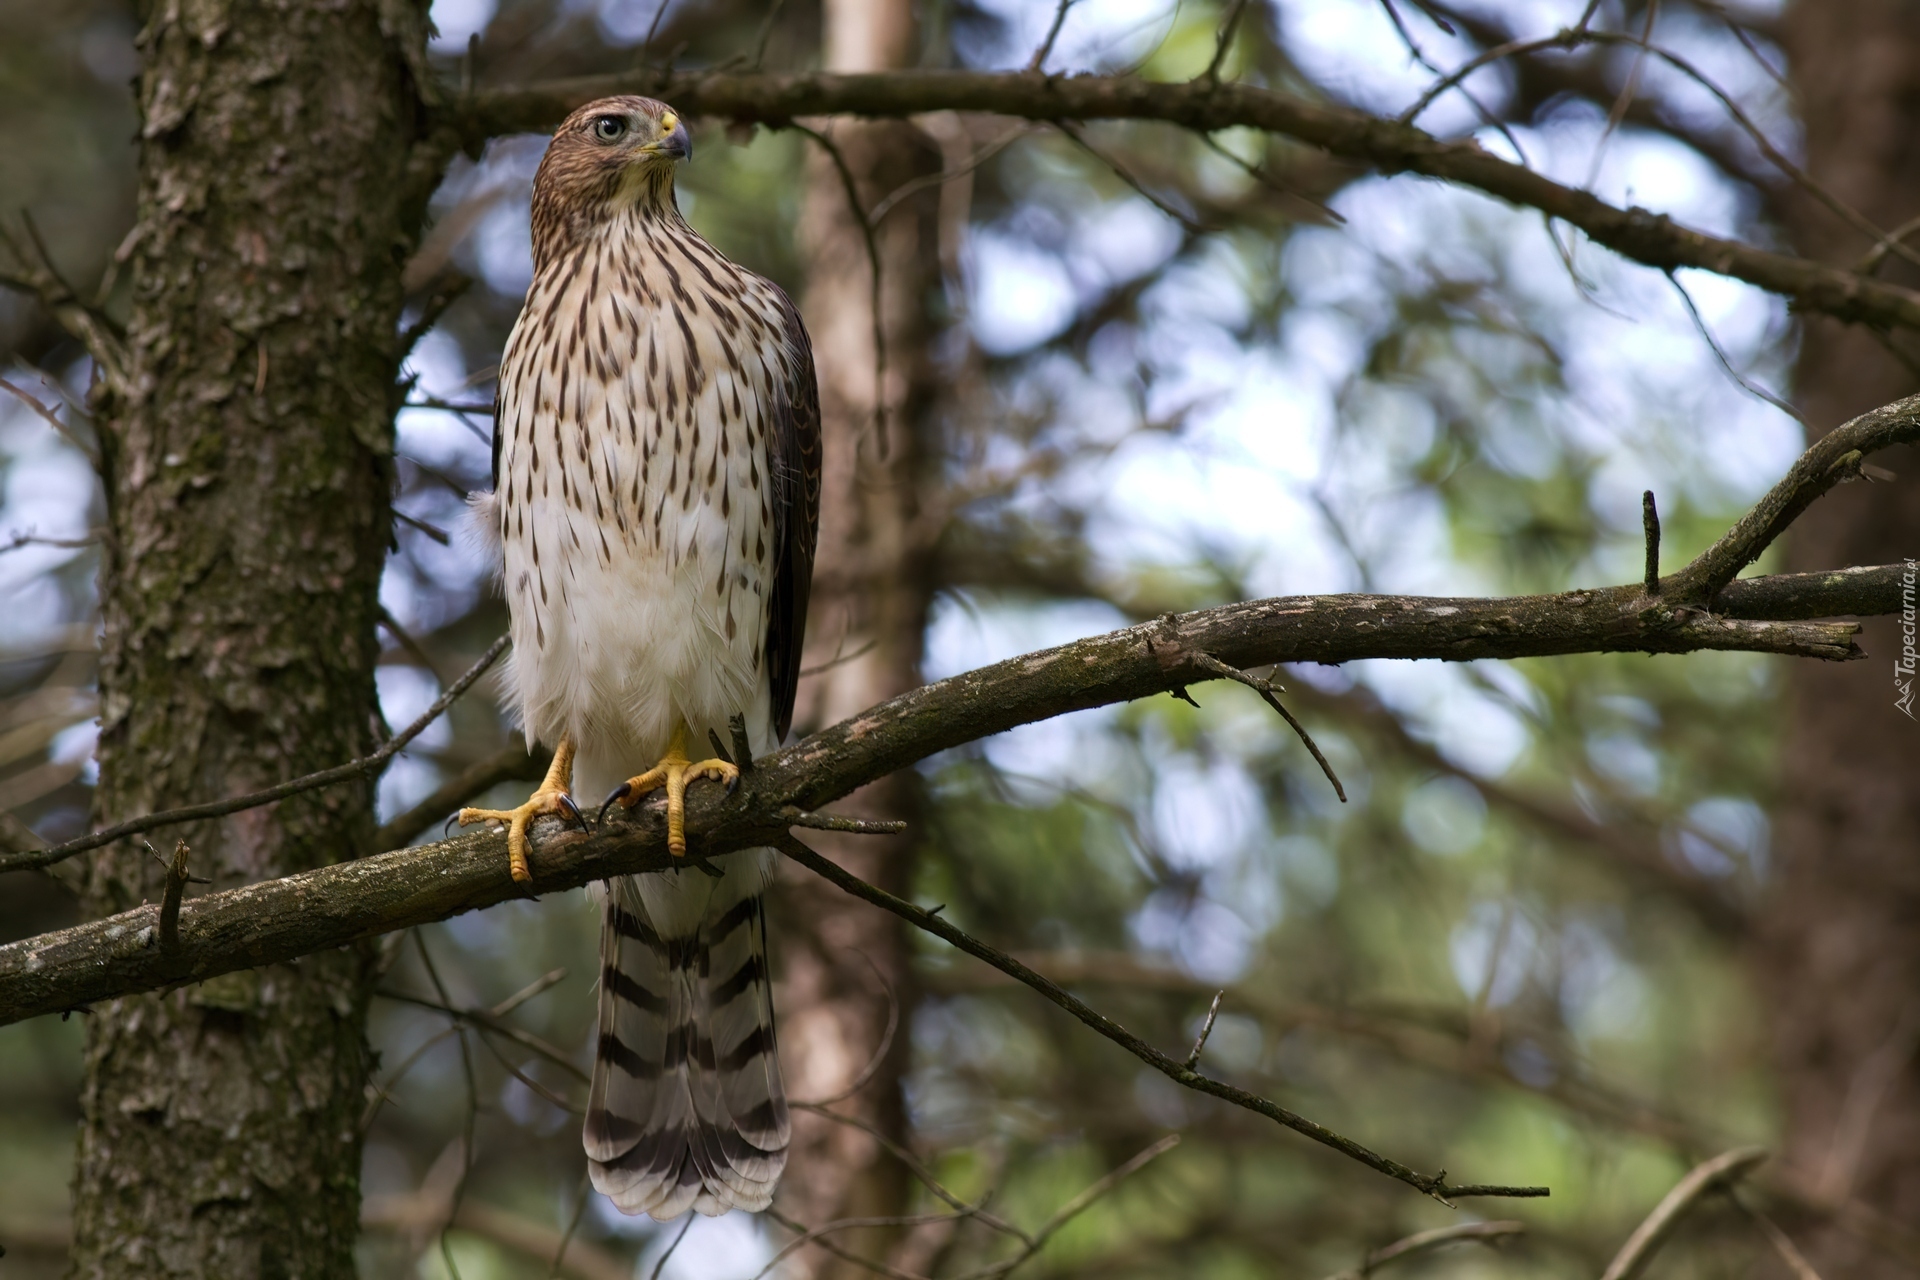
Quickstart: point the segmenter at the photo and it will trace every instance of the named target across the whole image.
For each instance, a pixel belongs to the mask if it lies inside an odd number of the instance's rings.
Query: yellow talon
[[[543,781],[526,802],[512,810],[495,810],[462,808],[455,819],[461,827],[486,820],[505,822],[508,826],[510,874],[515,882],[524,884],[530,882],[528,825],[534,817],[550,814],[560,815],[577,814],[570,791],[574,747],[563,738],[556,748],[553,761]]]
[[[651,770],[630,779],[616,791],[612,801],[630,809],[647,795],[664,787],[667,792],[668,847],[673,856],[684,856],[686,851],[684,799],[687,783],[705,776],[732,786],[739,778],[739,769],[732,763],[715,757],[694,763],[690,761],[684,750],[685,727],[683,723],[677,727],[667,752]]]

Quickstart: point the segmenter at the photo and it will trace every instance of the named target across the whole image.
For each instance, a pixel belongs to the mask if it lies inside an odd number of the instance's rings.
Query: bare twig
[[[818,675],[854,661],[873,650],[877,644],[877,638],[869,640],[851,652],[837,653],[830,659],[814,666],[802,668],[799,674],[802,678]]]
[[[99,539],[95,536],[80,538],[56,538],[36,535],[29,530],[10,535],[6,542],[0,544],[0,554],[32,546],[44,546],[63,549],[78,549],[95,545]]]
[[[468,403],[448,401],[434,396],[424,395],[417,399],[409,399],[403,407],[419,409],[429,409],[464,415],[477,415],[491,417],[495,415],[495,406],[491,403]]]
[[[1285,720],[1306,747],[1333,787],[1340,801],[1345,804],[1348,798],[1341,782],[1324,754],[1299,720],[1280,702],[1271,681],[1254,677],[1245,672],[1237,670],[1206,653],[1188,654],[1190,659],[1210,671],[1253,689]]]
[[[560,969],[510,1001],[486,1010],[455,1006],[443,994],[439,1001],[405,992],[383,988],[375,993],[384,998],[436,1011],[488,1033],[509,1039],[559,1067],[584,1084],[590,1083],[590,1078],[567,1053],[537,1035],[502,1021],[504,1014],[519,1003],[544,989],[565,975]]]
[[[1158,1050],[1019,961],[965,933],[936,914],[897,897],[851,874],[788,835],[773,842],[783,854],[849,893],[893,913],[1015,978],[1178,1084],[1221,1099],[1264,1116],[1373,1169],[1444,1202],[1457,1196],[1546,1196],[1547,1188],[1482,1185],[1450,1186],[1443,1172],[1427,1176],[1262,1097],[1201,1075]]]
[[[1673,271],[1667,271],[1666,276],[1678,294],[1695,328],[1729,378],[1746,393],[1780,411],[1805,426],[1810,425],[1790,403],[1753,382],[1738,371],[1711,331],[1689,292]]]
[[[1062,1206],[1034,1233],[1031,1241],[1013,1258],[968,1273],[959,1280],[986,1280],[1007,1275],[1037,1254],[1058,1231],[1121,1183],[1180,1142],[1179,1134],[1170,1134],[1157,1141],[1089,1186]]]
[[[1821,1280],[1820,1275],[1786,1233],[1769,1217],[1748,1203],[1737,1187],[1729,1186],[1726,1191],[1737,1207],[1751,1219],[1796,1280]]]
[[[1192,236],[1205,235],[1207,228],[1151,190],[1121,162],[1104,154],[1089,142],[1075,122],[1062,121],[1057,123],[1060,130],[1090,156],[1114,174],[1124,184],[1166,216],[1177,222]]]
[[[951,1213],[858,1217],[834,1220],[817,1227],[803,1230],[801,1234],[781,1247],[750,1280],[762,1280],[790,1255],[806,1245],[823,1239],[840,1231],[881,1227],[921,1226],[930,1224],[962,1221],[972,1215],[964,1211]],[[801,1230],[801,1225],[790,1219],[778,1218],[779,1223],[791,1230]]]
[[[108,386],[117,393],[127,392],[127,355],[123,337],[101,311],[87,305],[61,276],[51,260],[30,217],[23,211],[20,218],[33,252],[29,252],[6,226],[0,222],[0,243],[15,260],[17,271],[0,273],[0,284],[35,295],[41,304],[69,334],[81,343],[93,358]]]
[[[1524,149],[1508,122],[1481,102],[1473,93],[1462,86],[1458,91],[1474,109],[1484,125],[1496,131],[1511,148],[1524,167],[1530,165]],[[1379,0],[1394,30],[1415,63],[1437,75],[1441,74],[1440,69],[1426,54],[1401,17],[1393,0]],[[1433,10],[1427,6],[1418,6],[1430,18],[1434,17]]]
[[[1215,50],[1202,78],[1210,83],[1218,83],[1221,69],[1232,44],[1237,27],[1246,6],[1246,0],[1234,0],[1218,31]]]
[[[784,0],[772,0],[758,33],[753,54],[749,65],[752,70],[757,72],[762,67],[768,42],[775,23],[784,6]]]
[[[1344,225],[1347,221],[1346,217],[1330,206],[1287,185],[1230,150],[1211,134],[1203,134],[1200,139],[1207,148],[1234,165],[1263,186],[1275,193],[1303,203],[1327,220],[1330,225]]]
[[[1197,1067],[1205,1045],[1213,1029],[1225,993],[1223,989],[1214,996],[1200,1031],[1191,1050],[1183,1065],[1189,1072]]]
[[[660,0],[654,14],[639,52],[636,56],[636,63],[644,65],[649,55],[655,37],[666,13],[671,6],[673,0]]]
[[[369,1196],[362,1208],[361,1225],[365,1229],[415,1232],[445,1225],[504,1247],[535,1262],[555,1258],[548,1280],[632,1280],[632,1266],[627,1260],[588,1242],[571,1242],[571,1236],[552,1227],[497,1207],[468,1199],[450,1214],[445,1197],[425,1191],[410,1194]],[[586,1204],[589,1192],[582,1195],[579,1203]]]
[[[576,1195],[576,1205],[567,1227],[560,1237],[548,1273],[548,1280],[559,1280],[569,1250],[589,1202],[594,1194],[590,1180],[590,1172],[583,1172]],[[631,1268],[621,1271],[621,1280],[631,1280]]]
[[[451,540],[449,534],[441,528],[395,508],[391,511],[394,518],[424,534],[442,546],[451,546]]]
[[[910,825],[904,821],[867,820],[837,815],[804,812],[797,809],[789,808],[782,810],[780,817],[787,825],[812,829],[869,835],[894,835],[904,833]]]
[[[667,1262],[685,1238],[694,1220],[692,1215],[688,1215],[685,1223],[656,1263],[649,1276],[649,1280],[659,1280]]]
[[[383,605],[378,612],[378,625],[392,637],[398,646],[408,654],[424,670],[440,678],[436,663],[426,650]]]
[[[1023,123],[1014,126],[1001,135],[978,148],[960,165],[941,169],[940,173],[925,175],[909,180],[878,202],[867,215],[870,225],[877,227],[886,216],[904,200],[917,193],[958,179],[974,171],[1012,143],[1037,131],[1034,125]]]
[[[1016,1226],[987,1212],[983,1205],[968,1202],[955,1194],[938,1180],[924,1162],[874,1124],[859,1117],[836,1112],[823,1105],[801,1102],[789,1104],[796,1109],[808,1111],[832,1122],[858,1129],[872,1138],[899,1162],[937,1198],[961,1214],[1029,1245],[1034,1237]]]
[[[45,404],[22,388],[4,378],[0,378],[0,389],[4,389],[25,404],[38,416],[78,450],[98,469],[99,459],[92,447],[84,441]]]
[[[1697,1165],[1668,1193],[1632,1234],[1604,1271],[1602,1280],[1634,1280],[1686,1215],[1702,1197],[1713,1191],[1736,1183],[1767,1157],[1764,1148],[1746,1147],[1730,1151]]]
[[[463,1132],[458,1142],[460,1165],[447,1205],[447,1212],[437,1236],[442,1259],[454,1280],[460,1280],[460,1274],[452,1256],[448,1234],[452,1219],[459,1213],[474,1162],[474,1145],[479,1103],[478,1084],[465,1027],[456,1024],[455,1035],[459,1048],[466,1090],[466,1103]],[[411,936],[426,972],[444,1006],[450,1006],[450,998],[433,961],[422,931],[413,931]]]
[[[1409,107],[1396,118],[1399,124],[1411,125],[1442,95],[1461,84],[1475,72],[1491,64],[1508,58],[1557,48],[1570,51],[1593,38],[1590,34],[1579,28],[1569,28],[1543,38],[1512,40],[1478,54],[1428,87]]]
[[[0,858],[0,872],[39,868],[114,841],[165,826],[223,816],[275,802],[297,794],[365,776],[376,771],[442,715],[500,657],[510,643],[510,638],[502,635],[473,666],[440,696],[421,716],[369,756],[246,795],[169,810],[126,821],[51,848]]]
[[[827,1236],[817,1234],[801,1223],[787,1216],[777,1209],[771,1208],[764,1212],[768,1218],[791,1231],[812,1237],[811,1242],[842,1260],[868,1271],[888,1277],[892,1280],[930,1280],[928,1277],[896,1268],[884,1262],[865,1258],[847,1249]]]
[[[849,211],[861,229],[870,269],[870,305],[874,351],[874,418],[877,450],[882,460],[887,457],[889,448],[886,375],[887,350],[883,301],[883,265],[873,222],[865,212],[855,177],[840,148],[829,135],[793,120],[789,126],[814,140],[829,157],[841,181]]]
[[[862,1070],[839,1092],[804,1105],[830,1115],[826,1108],[855,1096],[875,1077],[891,1049],[899,1022],[899,1004],[893,988],[879,968],[863,951],[861,956],[868,964],[886,997],[888,1011],[887,1022],[877,1047]]]
[[[1685,57],[1650,42],[1652,25],[1658,9],[1658,2],[1649,4],[1645,26],[1641,36],[1593,31],[1583,25],[1540,40],[1514,41],[1483,53],[1430,89],[1398,122],[1409,125],[1440,92],[1459,83],[1471,71],[1501,58],[1537,52],[1556,47],[1571,49],[1583,44],[1624,45],[1636,49],[1634,66],[1608,117],[1608,125],[1597,147],[1605,147],[1606,138],[1617,128],[1638,79],[1641,60],[1648,54],[1660,59],[1711,94],[1772,166],[1855,230],[1873,240],[1880,256],[1891,253],[1920,265],[1920,255],[1903,243],[1900,233],[1889,234],[1820,183],[1778,149],[1733,97]],[[1597,148],[1587,185],[1591,186],[1597,173],[1600,156]]]
[[[1495,1246],[1525,1232],[1525,1224],[1515,1221],[1497,1221],[1464,1223],[1414,1234],[1372,1252],[1355,1268],[1336,1273],[1326,1280],[1363,1280],[1388,1263],[1463,1241],[1475,1241]]]
[[[1920,216],[1908,220],[1889,232],[1877,243],[1854,265],[1853,270],[1858,274],[1870,276],[1876,273],[1895,244],[1903,243],[1916,232],[1920,230]]]
[[[1076,0],[1058,0],[1051,23],[1040,45],[1036,48],[1029,61],[1026,70],[1029,74],[1041,72],[1054,47],[1068,13]]]
[[[1608,113],[1600,138],[1596,141],[1590,161],[1585,185],[1591,188],[1599,178],[1607,145],[1618,130],[1637,92],[1648,51],[1650,38],[1660,10],[1660,0],[1647,0],[1639,46],[1633,55],[1628,74],[1621,86]]]

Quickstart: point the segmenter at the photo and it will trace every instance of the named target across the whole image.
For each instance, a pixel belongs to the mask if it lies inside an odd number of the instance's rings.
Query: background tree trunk
[[[1863,642],[1872,660],[1856,664],[1795,664],[1791,670],[1792,709],[1786,732],[1777,878],[1758,933],[1757,970],[1773,1019],[1775,1051],[1786,1114],[1786,1156],[1828,1196],[1855,1194],[1903,1222],[1920,1221],[1920,1077],[1913,1066],[1920,1016],[1920,727],[1896,710],[1893,659],[1900,651],[1898,619],[1869,620]],[[1816,179],[1883,227],[1897,227],[1920,212],[1920,7],[1904,0],[1802,1],[1790,8],[1782,31],[1805,127],[1809,165]],[[1884,562],[1920,555],[1920,456],[1906,448],[1882,459],[1905,483],[1851,485],[1818,505],[1795,526],[1790,553],[1793,569]],[[1800,405],[1817,432],[1830,429],[1860,412],[1915,391],[1915,375],[1863,329],[1808,317],[1796,380]],[[1785,210],[1799,252],[1835,264],[1850,265],[1870,246],[1802,195]],[[1810,1257],[1823,1274],[1865,1277],[1908,1273],[1837,1232],[1811,1236]],[[1892,258],[1883,273],[1912,287],[1920,273]]]
[[[365,754],[376,742],[377,592],[391,535],[392,436],[401,264],[417,232],[434,172],[417,170],[425,3],[288,3],[146,7],[138,97],[142,121],[126,395],[99,395],[110,533],[103,574],[99,822],[254,788]],[[373,948],[360,946],[154,996],[121,999],[91,1012],[75,1184],[75,1276],[342,1277],[353,1276]],[[372,850],[371,786],[344,785],[178,832],[193,846],[192,869],[222,887],[289,874],[331,860],[342,846]],[[85,909],[101,915],[159,897],[164,870],[136,842],[107,849],[90,866]]]
[[[933,587],[930,549],[918,499],[928,464],[929,298],[938,285],[937,232],[930,212],[938,200],[924,196],[904,202],[877,230],[886,367],[884,425],[877,419],[871,269],[866,241],[833,158],[818,149],[809,158],[801,236],[809,272],[802,308],[816,347],[825,431],[821,541],[811,608],[807,664],[822,671],[802,682],[795,731],[828,725],[920,683],[919,662]],[[840,1110],[856,1114],[899,1139],[905,1132],[900,1083],[910,1055],[906,1028],[913,1001],[909,948],[900,922],[801,872],[783,885],[783,1023],[790,1094],[800,1100],[836,1096],[851,1086],[883,1042],[890,999],[898,1002],[902,1029],[872,1080]],[[792,1170],[782,1196],[790,1212],[811,1225],[834,1217],[896,1214],[906,1200],[905,1176],[872,1139],[855,1129],[799,1113]],[[911,66],[914,52],[912,9],[904,0],[825,0],[823,61],[830,71],[869,71]],[[910,123],[836,123],[830,132],[868,209],[908,180],[939,169],[939,154]],[[901,894],[909,892],[914,833],[895,839],[844,837],[810,831],[807,840],[857,874]],[[914,819],[919,805],[918,777],[910,771],[863,790],[839,808],[877,818]],[[886,1252],[881,1237],[849,1234],[840,1242],[870,1257]],[[817,1275],[837,1275],[850,1266],[819,1250],[808,1258]]]

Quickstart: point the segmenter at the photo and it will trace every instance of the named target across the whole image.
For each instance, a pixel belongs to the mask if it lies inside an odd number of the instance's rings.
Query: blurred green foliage
[[[1743,906],[1768,876],[1766,818],[1782,681],[1774,661],[1704,653],[1278,672],[1351,797],[1341,805],[1301,744],[1247,689],[1217,684],[1016,733],[929,761],[914,896],[995,945],[1021,954],[1169,1053],[1190,1044],[1216,991],[1226,993],[1203,1067],[1409,1164],[1464,1179],[1552,1185],[1552,1199],[1441,1206],[1250,1115],[1177,1088],[1029,994],[924,937],[900,997],[914,1064],[904,1084],[914,1147],[947,1188],[1028,1229],[1169,1131],[1182,1142],[1068,1222],[1021,1276],[1331,1276],[1399,1236],[1475,1216],[1519,1218],[1528,1234],[1501,1252],[1465,1245],[1397,1265],[1412,1277],[1591,1276],[1692,1160],[1772,1135],[1776,1117],[1741,959]],[[1407,180],[1366,179],[1275,140],[1223,134],[1219,152],[1173,130],[1108,124],[1075,141],[1041,130],[973,175],[969,255],[936,307],[952,317],[931,424],[944,482],[966,497],[943,536],[930,662],[958,667],[1153,613],[1285,590],[1545,591],[1639,577],[1639,488],[1659,490],[1669,567],[1706,545],[1753,496],[1780,450],[1738,444],[1755,420],[1660,282],[1581,249],[1563,270],[1537,219]],[[581,893],[461,918],[398,938],[371,1032],[381,1060],[367,1110],[365,1275],[545,1276],[546,1258],[479,1231],[426,1229],[454,1193],[626,1265],[655,1260],[673,1235],[583,1206],[576,1110],[593,1016],[597,915]],[[116,6],[0,4],[0,187],[42,219],[56,257],[78,280],[95,280],[131,220],[131,18]],[[0,1232],[11,1276],[56,1275],[80,1072],[77,1025],[47,1018],[0,1030]],[[520,139],[454,174],[437,205],[447,269],[477,281],[414,361],[420,391],[478,400],[519,303],[514,264],[536,142]],[[798,292],[808,269],[794,236],[807,154],[797,133],[703,129],[683,188],[692,221],[726,252]],[[402,529],[387,604],[420,650],[391,646],[390,721],[464,666],[504,622],[476,559]],[[479,48],[482,77],[603,71],[635,57],[632,12],[509,4]],[[486,445],[448,416],[409,412],[401,421],[402,511],[451,527],[465,490],[486,484]],[[1200,3],[1062,52],[1184,79],[1210,60],[1221,7]],[[497,707],[475,698],[382,789],[389,813],[513,738]],[[3,670],[10,704],[91,680],[53,658],[61,628],[90,625],[84,589],[68,590],[15,631]],[[926,13],[929,59],[1003,64],[1045,10],[943,4]],[[1288,21],[1252,7],[1225,72],[1322,96],[1340,92],[1297,62]],[[1666,1274],[1743,1274],[1754,1242],[1731,1214],[1709,1207],[1662,1262]],[[1028,263],[1063,271],[1060,323],[1016,342],[986,286]],[[731,55],[755,26],[726,6],[687,5],[657,38],[690,65]],[[751,1276],[766,1247],[704,1223],[665,1275]],[[18,298],[0,311],[14,349],[80,383],[76,354]],[[943,1277],[1012,1257],[1014,1242],[970,1221],[929,1247]],[[49,837],[83,821],[83,772],[15,807]],[[70,906],[39,880],[0,912],[10,938],[62,923]],[[1743,298],[1762,317],[1740,358],[1777,376],[1791,336],[1762,299]],[[801,8],[776,24],[769,65],[804,65],[818,14]],[[428,1006],[482,1011],[563,970],[489,1031]],[[1663,382],[1606,347],[1684,348]],[[52,733],[4,763],[0,787],[51,760]],[[31,422],[0,405],[15,477]],[[1263,408],[1256,373],[1297,389]],[[44,567],[84,584],[86,552]],[[1273,510],[1231,510],[1248,492],[1272,494]],[[1587,153],[1541,124],[1533,143]]]

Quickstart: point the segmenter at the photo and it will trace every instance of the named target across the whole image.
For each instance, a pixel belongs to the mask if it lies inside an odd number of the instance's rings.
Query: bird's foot
[[[485,820],[507,824],[509,851],[509,869],[514,882],[525,884],[531,881],[529,861],[530,845],[527,828],[533,818],[549,814],[572,818],[585,831],[591,830],[570,793],[571,748],[563,743],[546,778],[525,803],[509,810],[462,808],[455,818],[461,827]]]
[[[684,796],[687,784],[703,776],[725,783],[730,792],[738,782],[741,773],[736,765],[716,757],[693,763],[684,752],[684,729],[677,730],[665,756],[651,769],[630,779],[615,789],[602,806],[601,816],[615,803],[629,809],[654,791],[664,788],[667,792],[668,848],[676,856],[684,856],[686,852]]]

